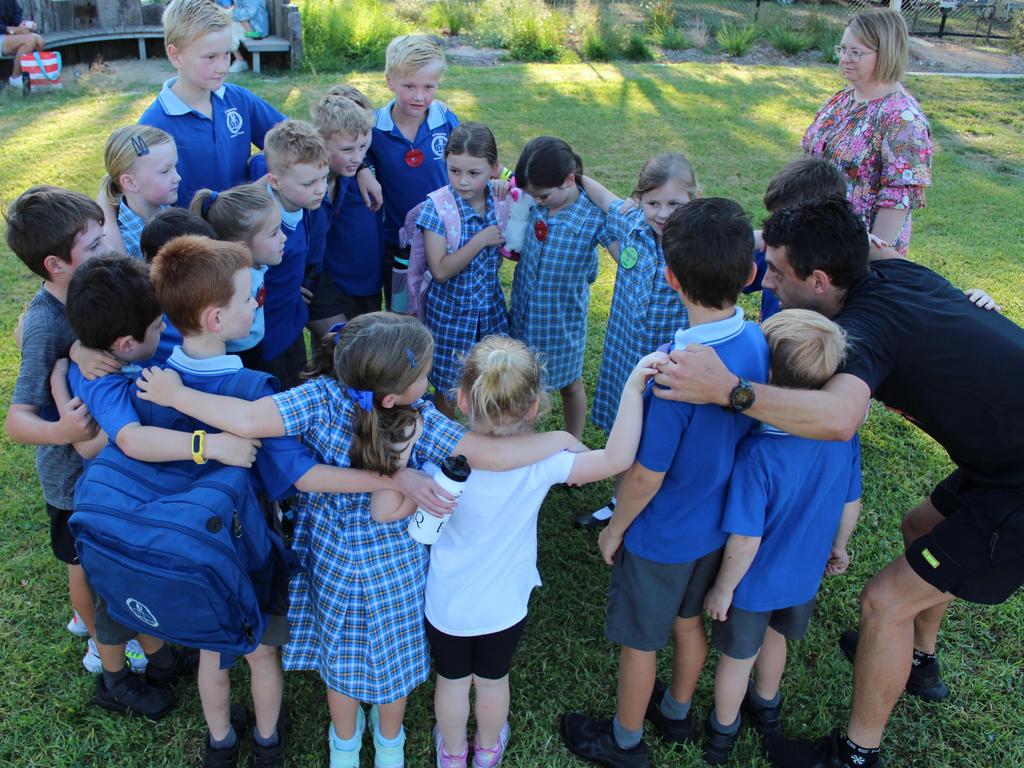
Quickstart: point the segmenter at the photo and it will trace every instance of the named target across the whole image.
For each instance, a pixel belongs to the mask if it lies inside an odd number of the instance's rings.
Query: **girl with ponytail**
[[[508,719],[510,696],[508,676],[514,651],[524,628],[530,592],[541,583],[537,569],[537,523],[539,508],[552,484],[582,484],[606,478],[628,469],[634,458],[641,434],[643,389],[665,355],[658,352],[639,361],[622,393],[618,414],[605,449],[577,454],[564,451],[527,466],[506,471],[488,471],[474,466],[456,510],[439,540],[431,547],[425,594],[426,631],[437,669],[435,700],[437,765],[443,768],[466,768],[469,758],[467,731],[470,686],[476,687],[475,710],[477,729],[473,742],[473,767],[493,768],[501,763],[510,734]],[[531,432],[538,416],[548,405],[541,366],[527,345],[510,337],[491,335],[478,342],[465,359],[455,401],[468,417],[472,435],[499,437],[502,442]],[[416,505],[393,490],[373,493],[372,512],[376,520],[399,519],[414,512]]]

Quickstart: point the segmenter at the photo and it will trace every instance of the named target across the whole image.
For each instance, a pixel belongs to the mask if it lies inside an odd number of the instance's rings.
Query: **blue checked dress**
[[[398,700],[428,678],[430,660],[424,629],[424,590],[429,551],[406,534],[407,520],[379,524],[370,518],[370,494],[299,494],[294,545],[302,569],[291,579],[289,617],[290,639],[284,650],[283,665],[286,670],[316,670],[330,689],[363,702],[381,704]],[[288,434],[298,435],[321,463],[349,467],[355,405],[333,378],[321,377],[274,396]],[[466,431],[439,414],[430,404],[420,400],[415,406],[422,412],[424,431],[414,447],[409,465],[418,467],[428,460],[438,463],[451,454]]]
[[[622,215],[620,201],[611,207],[608,214],[608,235],[620,240],[620,257],[606,332],[597,387],[592,407],[591,421],[609,433],[615,419],[621,394],[630,373],[640,358],[673,339],[675,331],[689,327],[687,312],[680,299],[664,277],[665,261],[661,245],[639,208]],[[629,248],[635,249],[638,258],[633,266],[627,267],[623,257]]]
[[[501,265],[501,257],[497,246],[482,249],[460,273],[444,282],[432,281],[427,291],[424,321],[434,336],[435,346],[432,368],[428,378],[433,387],[449,399],[458,384],[462,369],[461,355],[468,353],[475,343],[490,334],[509,334],[508,316],[498,275]],[[486,211],[482,217],[453,189],[449,186],[458,208],[461,222],[459,248],[465,246],[473,236],[488,226],[497,224],[494,199],[489,185],[486,194]],[[433,201],[427,198],[415,223],[418,227],[445,236],[445,227]]]
[[[547,387],[560,389],[582,378],[590,288],[598,273],[597,246],[599,242],[607,246],[615,240],[605,234],[606,216],[581,189],[579,198],[571,205],[551,215],[546,208],[536,204],[531,207],[529,227],[513,280],[510,317],[511,335],[523,341],[537,352],[545,366]],[[547,234],[543,243],[537,238],[535,226],[541,220],[547,225]]]
[[[140,243],[141,234],[146,223],[142,217],[130,208],[122,196],[119,206],[117,216],[118,225],[124,246],[126,254],[134,259],[143,260],[143,255]],[[161,209],[167,207],[161,205]]]

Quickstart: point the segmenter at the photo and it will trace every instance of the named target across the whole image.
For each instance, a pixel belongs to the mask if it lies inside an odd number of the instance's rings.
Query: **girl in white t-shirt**
[[[493,768],[501,763],[510,732],[508,717],[510,697],[508,674],[514,652],[524,627],[530,593],[541,582],[537,568],[537,516],[549,488],[561,482],[577,485],[604,479],[625,470],[633,461],[641,434],[643,393],[646,381],[667,356],[657,352],[638,361],[623,391],[617,416],[605,449],[583,453],[561,453],[521,469],[503,472],[473,470],[456,510],[438,542],[432,546],[425,595],[426,630],[437,669],[434,735],[438,768],[466,768],[469,752],[466,729],[470,710],[470,686],[476,687],[475,711],[477,730],[473,745],[473,767]],[[466,357],[455,402],[468,415],[471,431],[496,436],[529,433],[547,398],[542,386],[542,370],[531,351],[520,340],[494,335],[481,340]],[[391,519],[412,513],[416,506],[396,492],[375,492],[371,510],[376,519]]]

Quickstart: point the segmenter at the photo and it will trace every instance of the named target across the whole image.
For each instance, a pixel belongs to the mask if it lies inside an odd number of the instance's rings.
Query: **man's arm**
[[[868,384],[856,376],[841,373],[832,377],[821,390],[802,390],[776,387],[764,384],[754,384],[755,403],[746,413],[751,417],[798,436],[823,440],[849,440],[864,421],[871,394]],[[669,362],[663,365],[654,381],[668,389],[653,388],[655,395],[661,398],[697,404],[713,403],[723,406],[729,405],[729,395],[738,382],[738,377],[727,369],[713,348],[690,343],[685,349],[671,352]]]

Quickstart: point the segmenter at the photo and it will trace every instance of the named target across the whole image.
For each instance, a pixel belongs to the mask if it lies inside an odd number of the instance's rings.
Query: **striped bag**
[[[62,88],[61,76],[62,64],[61,54],[57,52],[45,51],[23,54],[20,58],[20,63],[23,73],[29,77],[30,90],[50,91]]]

